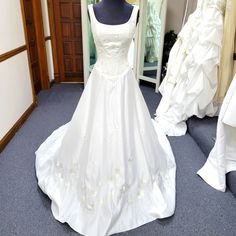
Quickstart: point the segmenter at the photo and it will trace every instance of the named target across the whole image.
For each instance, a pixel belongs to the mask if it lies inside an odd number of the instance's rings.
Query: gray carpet
[[[50,205],[50,201],[46,195],[44,195],[37,185],[34,166],[35,157],[34,152],[49,134],[56,128],[70,120],[81,94],[83,90],[82,85],[70,84],[55,85],[51,90],[40,92],[38,96],[38,105],[27,121],[0,155],[0,236],[51,236],[78,235],[66,224],[62,224],[56,221],[51,214]],[[206,158],[202,151],[189,134],[181,137],[169,138],[175,155],[177,166],[177,188],[176,211],[174,216],[164,220],[157,220],[133,230],[120,234],[130,236],[197,236],[201,235],[212,236],[232,236],[236,235],[236,201],[231,192],[222,193],[215,190],[206,184],[196,175],[196,171],[202,166]],[[159,95],[154,93],[154,89],[142,86],[142,90],[151,114],[154,114],[157,103],[160,99]]]
[[[214,145],[216,136],[216,129],[218,117],[212,117],[214,118],[208,117],[203,118],[205,119],[201,119],[196,117],[192,117],[187,121],[188,129],[189,134],[192,136],[203,152],[206,156],[206,158],[209,154]]]

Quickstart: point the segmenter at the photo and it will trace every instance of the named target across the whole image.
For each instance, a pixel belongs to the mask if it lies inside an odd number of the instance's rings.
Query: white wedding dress
[[[97,20],[93,10],[93,6],[89,4],[89,10],[93,34],[98,56],[97,60],[73,115],[71,121],[55,130],[41,145],[36,152],[36,172],[38,184],[44,193],[48,195],[51,200],[51,209],[55,218],[61,222],[66,222],[76,231],[84,235],[95,236],[109,235],[134,228],[159,218],[170,217],[175,211],[175,184],[176,164],[170,145],[166,137],[151,118],[133,71],[128,62],[128,50],[135,31],[138,6],[134,6],[130,19],[126,23],[117,25],[109,25],[101,23]]]
[[[218,72],[221,52],[223,32],[223,24],[225,4],[225,0],[198,0],[197,8],[194,13],[190,15],[188,20],[179,34],[176,42],[171,50],[169,58],[166,76],[160,86],[159,90],[162,95],[161,101],[156,110],[155,119],[161,126],[166,134],[170,136],[177,136],[184,135],[187,129],[186,120],[194,115],[200,118],[207,116],[214,116],[218,114],[218,107],[212,102],[217,89],[218,81]]]
[[[217,133],[216,142],[208,157],[207,161],[201,169],[196,173],[200,176],[210,185],[216,189],[224,192],[226,189],[226,174],[232,171],[236,171],[236,110],[236,74],[224,99],[219,116],[217,127]]]

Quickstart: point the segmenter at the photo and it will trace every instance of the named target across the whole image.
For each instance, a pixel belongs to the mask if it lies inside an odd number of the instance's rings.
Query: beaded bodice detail
[[[98,21],[96,17],[94,12],[93,5],[91,4],[88,6],[90,15],[91,27],[96,48],[97,54],[97,60],[95,64],[95,68],[99,69],[102,73],[111,76],[116,76],[123,73],[129,67],[128,58],[128,53],[131,42],[133,37],[135,33],[137,16],[138,10],[138,6],[134,5],[131,15],[129,19],[126,23],[116,25],[112,25],[104,24]]]

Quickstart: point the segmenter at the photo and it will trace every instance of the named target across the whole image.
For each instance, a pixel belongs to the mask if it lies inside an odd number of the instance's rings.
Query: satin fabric
[[[159,218],[170,217],[175,211],[175,183],[176,163],[170,145],[166,137],[157,124],[151,118],[133,71],[128,62],[128,50],[135,31],[138,6],[134,7],[130,20],[124,24],[111,26],[98,22],[93,11],[93,6],[89,4],[89,10],[92,29],[98,56],[97,61],[91,73],[85,88],[70,122],[58,128],[44,141],[36,152],[36,173],[38,180],[38,184],[42,190],[52,200],[51,207],[54,217],[61,222],[67,222],[73,229],[81,234],[91,236],[99,236],[108,235],[129,230]]]
[[[179,34],[176,42],[171,50],[167,70],[167,74],[159,88],[162,98],[160,103],[156,110],[155,116],[155,120],[162,126],[165,133],[170,136],[180,136],[185,134],[187,129],[186,120],[190,117],[194,115],[200,118],[207,116],[214,116],[218,114],[218,106],[214,104],[213,100],[218,86],[218,73],[220,60],[220,56],[222,44],[223,26],[224,0],[199,0],[197,7],[194,13],[190,15],[187,22]]]
[[[207,160],[203,167],[196,173],[203,178],[203,180],[214,188],[220,191],[225,191],[226,187],[226,173],[232,171],[236,171],[236,115],[235,117],[236,111],[236,74],[230,86],[222,105],[217,126],[217,132],[216,143],[211,151]]]

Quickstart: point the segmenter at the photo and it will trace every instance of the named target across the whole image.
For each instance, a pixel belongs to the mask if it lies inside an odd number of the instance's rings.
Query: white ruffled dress
[[[168,65],[167,73],[159,89],[162,95],[162,100],[157,108],[155,120],[162,126],[165,133],[170,136],[177,136],[184,135],[187,129],[186,120],[190,117],[194,115],[200,118],[207,116],[212,116],[217,115],[218,107],[213,104],[213,99],[217,89],[218,79],[218,73],[221,51],[221,47],[223,32],[223,23],[224,17],[223,13],[225,8],[225,0],[199,0],[195,13],[191,14],[186,24],[178,35],[178,38],[170,53]]]
[[[231,84],[226,96],[223,102],[219,116],[217,127],[217,133],[216,142],[206,162],[202,168],[198,171],[198,175],[202,177],[204,181],[216,189],[224,192],[226,188],[226,174],[232,171],[236,171],[236,109],[236,74],[235,77]]]

